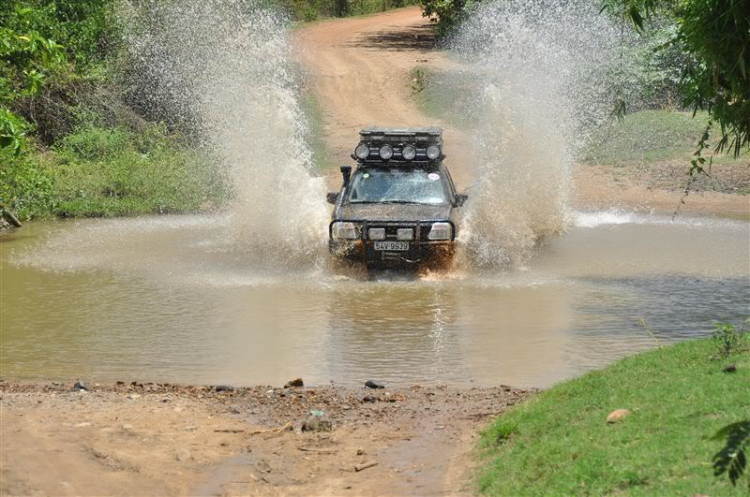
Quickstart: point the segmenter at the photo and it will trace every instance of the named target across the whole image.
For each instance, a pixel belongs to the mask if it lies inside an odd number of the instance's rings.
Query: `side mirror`
[[[343,178],[343,185],[344,187],[348,186],[351,175],[352,167],[347,165],[343,165],[345,166],[341,166],[340,170],[342,174]]]
[[[464,205],[464,204],[468,199],[468,195],[466,194],[456,194],[454,198],[454,204],[456,207],[460,207]]]
[[[328,203],[331,204],[335,205],[339,194],[339,192],[328,192],[326,198]]]

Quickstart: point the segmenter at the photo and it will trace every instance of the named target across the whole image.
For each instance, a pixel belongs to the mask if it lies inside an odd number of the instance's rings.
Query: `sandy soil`
[[[374,16],[320,22],[297,32],[297,47],[308,73],[309,84],[317,97],[325,117],[325,140],[336,163],[351,163],[350,153],[356,143],[358,130],[369,124],[388,125],[438,125],[444,128],[448,163],[460,189],[469,186],[473,180],[471,164],[475,163],[468,135],[445,122],[436,121],[422,114],[412,98],[410,86],[410,74],[415,67],[448,68],[455,65],[444,52],[436,49],[429,22],[421,16],[420,8],[412,7]],[[616,168],[608,166],[579,166],[574,176],[574,206],[583,209],[604,209],[614,207],[673,212],[683,200],[686,164],[664,164],[647,173],[638,168]],[[683,212],[716,214],[750,219],[750,196],[706,190],[696,184],[696,191],[686,198],[681,208]],[[712,175],[716,178],[750,184],[750,164],[714,166]],[[338,187],[339,177],[334,172],[330,182],[332,187]]]
[[[280,388],[260,387],[222,391],[209,387],[140,384],[92,386],[89,391],[74,391],[71,385],[0,383],[0,495],[379,495],[459,495],[471,493],[471,452],[478,429],[501,411],[534,393],[505,387],[473,389],[413,386],[407,389]],[[301,431],[302,423],[313,409],[323,411],[332,424],[331,431]]]

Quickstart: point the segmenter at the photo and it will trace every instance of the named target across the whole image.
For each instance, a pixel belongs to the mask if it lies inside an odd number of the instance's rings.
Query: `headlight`
[[[433,224],[430,231],[428,235],[428,240],[450,240],[452,236],[452,224],[443,222],[439,222]]]
[[[402,155],[404,159],[409,161],[414,159],[416,155],[416,148],[410,145],[408,145],[403,147],[402,151]]]
[[[432,160],[438,159],[440,156],[441,152],[439,147],[435,145],[430,145],[426,150],[426,154],[429,159]]]
[[[358,229],[354,223],[349,222],[337,222],[332,225],[331,231],[331,235],[333,239],[359,239]]]
[[[371,240],[384,240],[386,236],[385,228],[370,228],[368,231],[368,238]]]
[[[414,238],[414,234],[413,229],[409,228],[399,228],[401,229],[397,229],[397,240],[402,241],[412,240]]]
[[[365,159],[369,156],[370,150],[369,151],[369,146],[363,143],[360,143],[355,149],[355,156],[359,159]]]
[[[393,155],[393,149],[390,145],[386,144],[381,147],[379,153],[381,158],[385,160],[390,160]]]

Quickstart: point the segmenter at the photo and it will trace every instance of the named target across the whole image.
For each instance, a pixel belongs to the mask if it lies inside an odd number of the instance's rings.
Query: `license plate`
[[[409,242],[393,241],[380,241],[378,242],[374,242],[374,249],[380,251],[409,251]]]

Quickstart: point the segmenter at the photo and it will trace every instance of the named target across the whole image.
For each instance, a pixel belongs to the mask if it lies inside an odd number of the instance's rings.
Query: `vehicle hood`
[[[334,214],[334,219],[378,221],[422,221],[444,219],[449,219],[452,207],[451,205],[394,204],[346,204],[335,209]]]

